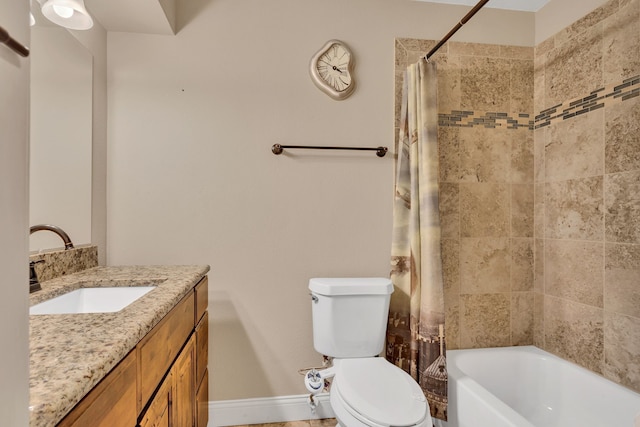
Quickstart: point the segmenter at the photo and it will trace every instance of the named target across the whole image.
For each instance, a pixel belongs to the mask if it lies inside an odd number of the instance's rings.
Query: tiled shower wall
[[[433,58],[438,64],[438,88],[441,216],[448,349],[534,344],[640,392],[640,135],[640,0],[613,0],[534,48],[448,42]],[[396,129],[398,124],[403,70],[430,49],[436,41],[397,39],[396,44]]]
[[[640,0],[613,0],[537,46],[535,52],[535,257],[535,313],[534,344],[640,392],[640,95]]]
[[[438,92],[440,167],[440,200],[445,291],[447,345],[449,349],[533,344],[533,227],[533,188],[534,178],[533,139],[533,69],[534,49],[530,48],[448,42],[433,58],[438,66]],[[396,128],[398,123],[401,97],[402,71],[431,48],[435,41],[397,39],[396,47]]]

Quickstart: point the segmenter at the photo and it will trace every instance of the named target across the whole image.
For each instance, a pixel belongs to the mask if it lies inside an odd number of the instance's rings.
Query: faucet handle
[[[35,265],[40,263],[44,263],[46,261],[42,259],[40,260],[34,261],[30,261],[29,264],[30,270],[29,285],[30,289],[30,293],[41,290],[42,289],[38,279],[37,274],[35,270]]]

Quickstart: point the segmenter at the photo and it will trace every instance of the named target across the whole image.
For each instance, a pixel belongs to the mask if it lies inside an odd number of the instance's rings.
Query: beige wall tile
[[[440,177],[440,181],[457,183],[459,181],[460,169],[460,161],[459,138],[460,128],[438,126],[438,133],[439,159]]]
[[[510,243],[508,238],[463,238],[460,242],[460,262],[461,294],[478,294],[504,292],[510,292]]]
[[[545,317],[544,321],[545,335],[545,349],[563,358],[580,365],[597,373],[602,373],[604,354],[604,331],[603,310],[589,306],[546,295],[544,303]]]
[[[461,237],[507,237],[509,233],[509,221],[510,193],[508,184],[494,183],[461,183],[460,187],[461,225]]]
[[[572,42],[587,30],[591,29],[591,27],[596,26],[604,20],[618,11],[618,0],[610,0],[610,1],[599,7],[594,10],[572,24],[557,33],[555,37],[556,44],[568,43]]]
[[[544,260],[544,253],[545,239],[537,239],[537,237],[534,241],[534,280],[533,278],[534,291],[538,293],[544,294],[545,289],[544,278],[544,269],[545,265]]]
[[[513,292],[511,298],[511,345],[519,346],[520,345],[533,345],[534,301],[534,296],[533,292]]]
[[[482,57],[470,57],[462,56],[461,61],[461,109],[496,112],[507,112],[510,105],[510,87],[508,79],[497,77],[509,75],[510,69],[510,61],[505,59]]]
[[[613,105],[605,109],[605,169],[606,173],[622,172],[640,169],[640,97],[636,97]]]
[[[460,64],[460,57],[452,55],[442,55],[437,62],[438,90],[438,112],[449,112],[453,110],[460,110],[461,96],[461,90],[460,77],[461,73]]]
[[[509,135],[511,142],[511,178],[510,182],[515,183],[532,183],[534,180],[534,138],[533,133],[530,129],[524,128],[509,130]]]
[[[544,231],[545,223],[544,225],[545,205],[545,183],[536,183],[534,186],[534,237],[539,238],[544,238]]]
[[[558,122],[550,127],[545,145],[544,159],[545,163],[545,177],[547,181],[556,181],[594,176],[603,174],[604,136],[603,122],[604,118],[604,108],[567,120]]]
[[[534,94],[533,98],[534,108],[534,114],[537,114],[541,111],[552,106],[548,104],[545,97],[545,87],[546,89],[545,80],[546,75],[545,73],[546,61],[547,55],[541,55],[535,57],[534,64]]]
[[[543,56],[553,49],[555,48],[555,37],[549,37],[548,39],[538,44],[534,49],[534,56],[537,58]]]
[[[449,41],[449,54],[470,56],[489,57],[499,57],[501,50],[499,45],[484,44],[478,43],[455,42]]]
[[[461,348],[478,348],[487,347],[506,346],[510,345],[510,297],[508,293],[503,294],[495,294],[461,295],[461,302],[460,306],[461,314]]]
[[[525,46],[515,46],[499,45],[499,56],[503,58],[508,58],[524,60],[533,60],[534,56],[534,48]]]
[[[547,54],[545,74],[545,98],[549,106],[555,105],[567,100],[583,96],[595,89],[602,87],[603,83],[602,62],[602,53],[603,49],[602,38],[602,25],[598,24],[575,36],[571,41],[561,44]]]
[[[442,249],[444,285],[445,313],[446,340],[448,349],[454,349],[459,348],[460,344],[460,280],[459,255],[460,249],[458,240],[450,239],[442,239]]]
[[[459,185],[454,183],[449,183],[445,182],[440,184],[440,194],[439,205],[441,228],[441,234],[442,238],[451,238],[458,239],[460,235],[460,224],[459,201]]]
[[[602,240],[603,236],[603,176],[585,178],[546,184],[545,191],[545,237],[550,238],[587,239],[592,240]]]
[[[511,61],[510,78],[510,92],[511,96],[509,112],[533,113],[534,73],[533,64],[533,60],[517,60],[515,59]]]
[[[616,382],[626,386],[640,393],[640,347],[640,319],[615,313],[605,312],[604,317],[605,354],[604,369],[604,376]]]
[[[635,171],[605,175],[605,228],[606,240],[609,242],[640,243],[640,170]]]
[[[540,128],[535,130],[533,135],[534,139],[534,181],[537,183],[545,181],[545,148],[548,128]]]
[[[460,129],[460,182],[509,182],[511,165],[511,135],[513,131],[505,128],[487,128],[479,126]]]
[[[640,1],[634,0],[621,7],[618,12],[610,16],[603,21],[604,29],[604,84],[617,83],[617,82],[640,74],[640,31],[638,30],[640,19]]]
[[[534,241],[530,238],[511,238],[511,291],[533,291],[534,269]]]
[[[540,348],[545,348],[544,337],[544,295],[538,292],[534,292],[534,303],[533,312],[534,316],[533,325],[533,345],[534,345]]]
[[[619,313],[640,318],[640,245],[617,244],[607,243],[605,247],[605,282],[604,305],[605,310]]]
[[[511,184],[511,237],[533,237],[534,233],[534,188],[533,184]]]
[[[603,304],[603,293],[604,245],[600,242],[593,242],[569,240],[554,240],[548,239],[545,243],[544,277],[545,281],[545,294],[551,295],[602,308]]]

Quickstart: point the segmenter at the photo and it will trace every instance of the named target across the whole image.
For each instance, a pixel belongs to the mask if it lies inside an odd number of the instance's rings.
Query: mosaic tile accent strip
[[[620,102],[636,97],[640,95],[640,75],[625,80],[619,84],[614,84],[594,90],[589,95],[553,106],[541,111],[535,118],[535,129],[541,128],[549,125],[556,121],[565,120]]]
[[[525,113],[521,113],[512,115],[502,112],[486,112],[464,111],[453,110],[450,114],[439,113],[439,126],[452,127],[466,127],[483,126],[486,128],[492,128],[503,127],[510,129],[527,128],[533,131],[534,121],[530,119],[531,114]]]

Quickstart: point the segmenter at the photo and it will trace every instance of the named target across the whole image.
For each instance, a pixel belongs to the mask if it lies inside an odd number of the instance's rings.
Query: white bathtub
[[[447,351],[447,365],[449,376],[449,395],[448,422],[436,421],[435,427],[640,427],[640,394],[618,385],[572,363],[532,346]]]

